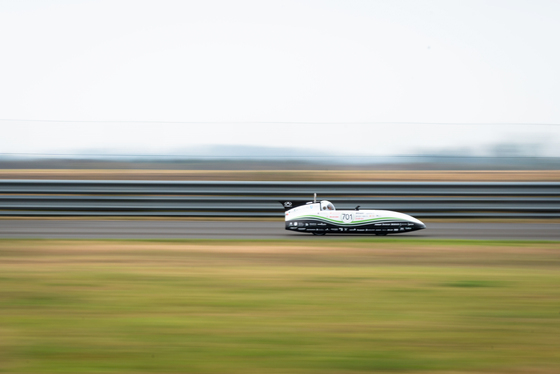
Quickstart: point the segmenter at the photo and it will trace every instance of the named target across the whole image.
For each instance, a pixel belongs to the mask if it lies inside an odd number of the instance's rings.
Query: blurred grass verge
[[[0,371],[16,373],[42,372],[59,373],[263,373],[318,373],[407,372],[499,373],[522,372],[555,373],[560,371],[560,251],[559,242],[375,240],[324,241],[320,244],[295,241],[252,241],[182,240],[176,241],[0,240]]]

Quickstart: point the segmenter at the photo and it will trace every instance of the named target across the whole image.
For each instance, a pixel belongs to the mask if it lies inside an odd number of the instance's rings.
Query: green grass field
[[[531,242],[394,240],[373,238],[357,240],[312,242],[282,241],[117,241],[0,240],[0,372],[19,373],[357,373],[365,372],[560,373],[560,242]]]

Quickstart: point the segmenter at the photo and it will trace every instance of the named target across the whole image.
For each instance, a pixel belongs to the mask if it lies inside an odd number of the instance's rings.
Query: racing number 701
[[[352,214],[348,214],[344,213],[342,215],[342,220],[345,221],[352,221]]]

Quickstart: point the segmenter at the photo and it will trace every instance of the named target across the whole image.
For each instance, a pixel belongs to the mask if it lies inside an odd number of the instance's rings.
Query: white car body
[[[383,235],[408,232],[425,229],[425,224],[419,220],[407,214],[385,210],[360,210],[358,206],[353,210],[336,210],[333,204],[328,201],[324,200],[319,202],[303,202],[281,201],[285,209],[285,226],[286,230],[312,233],[316,235],[323,235],[327,233],[343,233]]]

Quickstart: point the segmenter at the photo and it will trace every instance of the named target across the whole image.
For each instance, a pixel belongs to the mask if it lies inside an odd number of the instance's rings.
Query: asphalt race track
[[[83,239],[181,239],[297,239],[320,240],[327,238],[341,238],[356,237],[365,235],[344,235],[328,234],[323,237],[317,237],[307,233],[297,233],[284,230],[284,221],[218,221],[158,220],[77,220],[5,219],[0,221],[0,238]],[[474,239],[537,240],[560,240],[560,223],[462,223],[454,222],[452,223],[427,223],[427,229],[409,233],[385,236],[385,238],[411,238]]]

